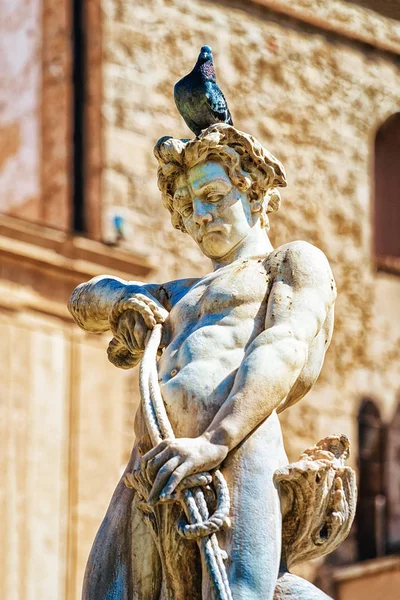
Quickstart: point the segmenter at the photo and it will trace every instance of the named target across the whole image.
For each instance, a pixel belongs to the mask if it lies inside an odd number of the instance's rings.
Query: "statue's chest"
[[[261,260],[250,259],[240,261],[221,269],[211,276],[206,277],[189,291],[176,307],[182,319],[200,319],[208,316],[212,317],[225,316],[233,314],[247,318],[254,318],[266,304],[269,288],[269,277]]]

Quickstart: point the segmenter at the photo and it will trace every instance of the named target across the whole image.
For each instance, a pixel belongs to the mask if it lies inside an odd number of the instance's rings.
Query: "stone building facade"
[[[87,0],[85,4],[63,0],[18,0],[1,8],[0,46],[5,58],[0,93],[0,245],[1,409],[4,413],[0,443],[4,479],[1,500],[6,536],[0,568],[0,595],[17,600],[44,597],[75,600],[79,595],[85,561],[97,528],[130,450],[134,407],[137,401],[136,373],[119,372],[106,362],[106,336],[91,336],[75,329],[64,306],[75,284],[104,271],[147,282],[206,274],[209,265],[187,236],[172,229],[157,188],[152,148],[161,135],[191,136],[173,104],[172,84],[191,69],[203,43],[213,48],[218,80],[227,98],[236,126],[258,138],[286,167],[289,184],[282,194],[282,209],[270,220],[273,245],[302,238],[320,247],[329,258],[338,287],[335,333],[319,382],[304,400],[281,416],[289,459],[329,433],[345,433],[353,442],[353,466],[361,465],[361,486],[370,527],[363,533],[374,540],[368,562],[358,562],[362,523],[357,523],[348,542],[337,556],[326,562],[303,567],[303,574],[320,581],[338,600],[392,598],[400,577],[400,559],[396,553],[396,538],[400,548],[399,402],[400,398],[400,299],[399,196],[388,204],[385,181],[400,182],[389,157],[400,157],[398,119],[400,108],[400,17],[394,6],[339,0],[323,3],[312,0],[218,0]],[[366,440],[359,453],[358,440]]]

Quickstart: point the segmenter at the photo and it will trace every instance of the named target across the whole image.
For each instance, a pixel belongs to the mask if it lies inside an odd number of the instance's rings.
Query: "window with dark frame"
[[[358,502],[356,516],[356,522],[358,553],[358,560],[366,560],[400,552],[400,402],[391,422],[387,425],[383,424],[379,410],[374,401],[367,398],[362,401],[358,416],[359,450],[359,479]]]
[[[386,499],[384,486],[385,482],[384,473],[384,430],[379,410],[372,399],[364,399],[359,410],[358,419],[359,468],[358,504],[356,513],[358,552],[359,560],[371,559],[385,554],[385,509]]]
[[[79,233],[85,233],[87,229],[85,221],[84,199],[85,183],[85,163],[84,140],[84,114],[85,92],[85,35],[84,18],[85,12],[81,0],[73,0],[72,4],[73,10],[72,51],[73,73],[72,71],[73,83],[73,173],[72,196],[72,220],[71,227],[74,232]]]
[[[374,176],[375,181],[374,192],[374,212],[373,221],[375,261],[378,269],[394,273],[400,275],[400,113],[396,113],[386,120],[377,132],[375,140],[375,153]]]
[[[385,469],[386,471],[385,477],[387,501],[387,539],[386,554],[400,553],[400,401],[394,416],[388,428],[387,432]]]
[[[67,234],[74,234],[102,242],[101,189],[103,165],[102,90],[102,43],[103,37],[101,4],[98,0],[86,3],[79,0],[60,0],[56,7],[48,0],[43,0],[43,8],[37,7],[37,18],[41,25],[33,37],[31,45],[39,50],[35,53],[35,71],[38,75],[30,84],[29,92],[32,96],[32,106],[38,107],[27,115],[37,134],[37,140],[26,135],[19,143],[20,152],[27,156],[37,152],[35,163],[30,164],[26,189],[22,185],[16,188],[16,194],[4,193],[5,199],[0,205],[0,218],[15,219],[15,227],[29,223]],[[16,89],[24,85],[24,73],[11,69],[7,77],[16,82]],[[19,139],[19,121],[12,127],[8,127],[7,134],[10,146]],[[34,16],[26,15],[27,23]],[[13,102],[11,89],[9,102]]]

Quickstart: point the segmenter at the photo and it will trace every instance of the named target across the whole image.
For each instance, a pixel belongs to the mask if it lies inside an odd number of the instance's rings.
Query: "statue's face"
[[[216,260],[222,258],[242,242],[249,234],[256,220],[255,216],[251,211],[247,195],[241,192],[233,185],[221,163],[215,162],[204,162],[188,170],[185,177],[178,181],[174,197],[174,206],[180,214],[187,231],[196,242],[207,257]]]

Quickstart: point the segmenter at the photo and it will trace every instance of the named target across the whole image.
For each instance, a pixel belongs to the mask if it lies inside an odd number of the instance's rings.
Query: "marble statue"
[[[160,192],[174,227],[190,235],[213,266],[205,277],[172,281],[157,284],[126,281],[110,276],[99,276],[75,288],[68,307],[77,323],[90,333],[111,330],[113,337],[108,348],[109,359],[119,368],[132,368],[140,362],[141,405],[135,419],[135,443],[127,469],[116,489],[93,546],[86,571],[83,600],[166,600],[211,599],[258,600],[287,599],[307,600],[328,598],[319,589],[288,571],[293,564],[330,552],[346,537],[354,517],[356,492],[354,472],[344,465],[350,448],[346,436],[330,436],[303,454],[297,463],[287,464],[278,414],[300,400],[317,381],[331,338],[336,287],[327,259],[319,249],[301,240],[273,248],[268,237],[269,215],[280,207],[279,187],[287,186],[283,166],[251,136],[226,123],[216,123],[190,141],[163,137],[155,147]]]

